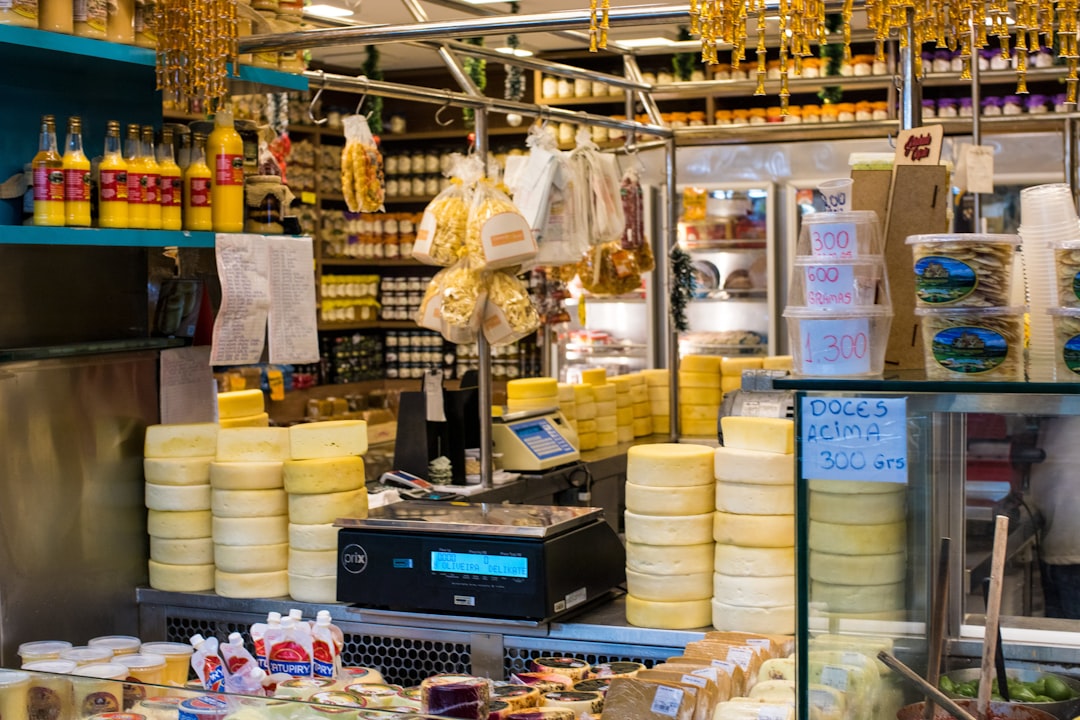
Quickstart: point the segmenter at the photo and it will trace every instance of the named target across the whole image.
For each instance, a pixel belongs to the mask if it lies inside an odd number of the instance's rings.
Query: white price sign
[[[871,372],[871,355],[869,318],[862,317],[838,319],[802,319],[799,323],[799,338],[804,374],[822,376],[864,375]]]
[[[826,308],[850,307],[855,304],[854,290],[855,286],[854,267],[850,265],[813,265],[804,267],[806,287],[806,302],[807,306]]]
[[[816,257],[827,257],[850,258],[857,256],[857,235],[855,225],[851,223],[813,223],[809,230],[812,255]]]
[[[802,472],[803,479],[818,479],[907,483],[906,398],[803,397],[800,408]]]

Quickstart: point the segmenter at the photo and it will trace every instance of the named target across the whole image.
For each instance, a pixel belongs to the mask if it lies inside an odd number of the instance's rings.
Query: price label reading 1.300
[[[822,223],[809,225],[811,252],[814,257],[828,257],[851,258],[858,254],[856,229],[854,223]]]
[[[809,480],[818,479],[907,483],[907,467],[906,398],[840,397],[803,397],[800,406],[800,448],[802,460],[802,477]]]
[[[800,345],[806,374],[836,376],[869,374],[871,370],[869,319],[864,317],[839,319],[802,319],[799,323]]]

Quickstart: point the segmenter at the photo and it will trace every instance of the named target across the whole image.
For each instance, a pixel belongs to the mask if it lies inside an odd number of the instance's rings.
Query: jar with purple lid
[[[979,70],[986,71],[990,69],[991,58],[1000,53],[991,49],[981,49],[979,52]]]
[[[958,117],[958,111],[957,107],[958,103],[957,99],[953,98],[942,98],[938,100],[937,107],[937,118],[954,118]]]
[[[1023,105],[1019,95],[1008,95],[1003,98],[1002,105],[1002,115],[1017,115],[1023,113]]]
[[[965,117],[969,118],[973,116],[972,106],[973,107],[972,99],[969,97],[963,97],[958,99],[958,117]]]
[[[1002,109],[1003,101],[1001,97],[990,96],[989,97],[983,98],[981,104],[983,116],[998,116],[1002,115]]]
[[[1036,94],[1030,94],[1025,101],[1027,112],[1030,114],[1042,114],[1048,112],[1047,104],[1048,100],[1047,96]]]
[[[948,73],[951,69],[952,52],[947,49],[942,49],[933,52],[932,72],[937,73]]]
[[[1067,96],[1063,93],[1061,94],[1055,94],[1053,97],[1053,103],[1055,112],[1069,112],[1069,108],[1066,102]]]
[[[922,102],[922,115],[924,119],[937,117],[936,110],[936,101],[932,99],[924,99]]]
[[[964,62],[958,50],[952,54],[950,68],[952,72],[959,73],[963,71]]]
[[[989,68],[991,71],[1006,70],[1010,68],[1011,64],[1011,57],[1002,57],[1000,50],[989,50],[990,54],[989,61]]]
[[[925,51],[921,53],[921,58],[923,65],[923,69],[925,73],[935,72],[933,67],[934,59],[934,53],[929,51]]]
[[[1030,57],[1029,67],[1042,68],[1048,68],[1053,66],[1055,61],[1055,56],[1052,49],[1048,47],[1041,47],[1035,52]]]

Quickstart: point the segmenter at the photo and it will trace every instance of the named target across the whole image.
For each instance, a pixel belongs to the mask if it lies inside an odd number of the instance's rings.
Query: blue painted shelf
[[[125,229],[105,229],[27,226],[0,226],[0,245],[50,245],[116,247],[156,247],[211,248],[215,247],[215,234],[210,232],[174,231]]]

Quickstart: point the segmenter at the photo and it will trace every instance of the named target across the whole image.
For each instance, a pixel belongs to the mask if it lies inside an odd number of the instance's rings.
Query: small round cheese
[[[644,385],[636,385],[631,387],[630,392],[631,400],[633,404],[648,404],[650,400],[650,396],[648,387]]]
[[[903,582],[880,585],[838,585],[811,580],[810,601],[823,607],[828,612],[850,612],[861,613],[905,609],[905,591]]]
[[[765,547],[778,548],[794,546],[795,532],[794,515],[742,515],[716,511],[715,516],[713,537],[716,542],[751,547]]]
[[[714,568],[714,543],[710,542],[697,545],[679,546],[657,546],[631,542],[626,542],[626,566],[628,570],[655,575],[678,575],[707,573]]]
[[[614,403],[618,394],[614,385],[610,384],[605,384],[601,385],[597,385],[593,387],[595,402],[600,403],[609,402]]]
[[[311,551],[330,550],[336,550],[338,546],[338,533],[339,529],[332,524],[301,524],[289,523],[288,528],[289,546],[294,549]]]
[[[283,469],[285,490],[291,494],[320,494],[356,490],[365,486],[365,470],[362,458],[355,456],[285,461]]]
[[[211,455],[202,457],[170,458],[145,458],[143,462],[145,482],[159,485],[171,485],[175,486],[198,485],[206,484],[209,480],[211,462],[215,458]]]
[[[613,399],[612,401],[596,401],[597,418],[608,417],[615,418],[618,407],[616,403]]]
[[[576,416],[579,421],[586,420],[594,420],[597,416],[597,408],[595,402],[589,401],[590,402],[578,403],[576,406]]]
[[[219,421],[220,427],[224,429],[245,427],[250,428],[265,428],[270,426],[268,414],[264,412],[258,414],[234,418],[224,418]]]
[[[633,425],[621,425],[617,426],[616,433],[618,443],[627,443],[632,442],[634,438]]]
[[[714,474],[716,479],[723,482],[774,485],[793,485],[795,477],[794,455],[723,447],[715,449]]]
[[[794,450],[794,422],[788,419],[780,418],[735,416],[726,416],[721,419],[721,427],[724,447],[782,454],[792,454]]]
[[[270,462],[286,460],[289,456],[289,429],[276,427],[262,428],[242,427],[244,428],[223,428],[218,432],[217,462]]]
[[[694,355],[692,354],[681,357],[679,363],[679,371],[686,372],[720,374],[722,366],[723,360],[722,356],[716,355]]]
[[[906,516],[906,492],[901,492],[859,495],[826,493],[812,490],[809,495],[809,517],[813,520],[841,524],[857,524],[861,525],[893,523],[903,521]]]
[[[289,595],[289,583],[286,571],[247,573],[232,573],[216,570],[214,580],[214,591],[222,597],[245,599],[282,597]]]
[[[728,604],[717,599],[711,601],[712,626],[718,630],[725,631],[737,631],[764,634],[777,634],[790,635],[795,633],[795,606],[762,608],[754,607],[742,607]]]
[[[656,575],[636,572],[628,569],[626,571],[627,593],[644,600],[664,601],[668,602],[709,599],[713,596],[712,572],[681,575]]]
[[[721,380],[719,373],[714,374],[710,373],[692,372],[678,371],[678,385],[681,391],[691,391],[699,389],[719,389]]]
[[[624,517],[625,536],[628,542],[650,545],[676,546],[691,545],[699,545],[710,541],[713,530],[713,513],[682,516],[663,516],[645,515],[626,511]]]
[[[147,426],[144,443],[144,457],[155,458],[205,457],[216,454],[219,428],[216,423],[192,423],[188,424],[166,424]]]
[[[148,561],[149,583],[151,587],[158,590],[176,592],[196,592],[212,590],[214,586],[214,564],[181,565],[161,563],[151,559]]]
[[[793,575],[795,571],[795,554],[794,547],[769,548],[761,547],[747,547],[729,544],[717,543],[715,547],[715,557],[714,568],[716,572],[734,576],[755,577],[769,577]]]
[[[338,554],[337,549],[324,551],[306,551],[289,548],[288,553],[288,571],[292,574],[307,576],[327,576],[336,574],[338,562]]]
[[[589,368],[581,370],[581,377],[582,383],[593,386],[603,385],[607,383],[607,371],[603,368]]]
[[[708,485],[711,489],[714,483],[713,472],[713,449],[707,446],[681,443],[658,443],[637,446],[630,448],[627,453],[627,481],[642,486],[663,487]]]
[[[583,451],[596,449],[598,446],[598,436],[596,432],[590,433],[579,432],[578,437],[578,449]]]
[[[332,523],[338,518],[367,518],[368,500],[366,487],[358,490],[310,495],[294,494],[288,495],[288,521],[294,524],[311,525]]]
[[[666,412],[661,414],[654,414],[652,418],[653,426],[653,433],[655,434],[659,433],[666,434],[670,432],[670,416]]]
[[[683,630],[700,628],[708,625],[712,617],[712,605],[709,599],[674,602],[647,601],[628,594],[625,598],[626,618],[628,623],[635,626],[662,629]]]
[[[506,703],[512,711],[516,711],[538,706],[541,698],[539,688],[522,685],[501,685],[492,687],[492,699],[501,701]]]
[[[632,405],[628,405],[617,409],[615,417],[616,423],[619,425],[632,425],[634,417],[634,410]]]
[[[592,691],[554,691],[543,694],[542,707],[557,707],[572,710],[574,718],[581,718],[585,712],[595,717],[599,717],[603,707],[603,696],[600,692]]]
[[[219,393],[217,399],[219,419],[236,418],[261,414],[265,412],[265,399],[262,390],[252,389]]]
[[[645,379],[647,386],[651,387],[666,386],[670,384],[670,374],[668,370],[664,369],[647,369],[639,372],[638,374]]]
[[[214,561],[218,569],[230,573],[270,572],[286,570],[288,563],[288,557],[289,547],[287,543],[265,545],[227,545],[217,544],[213,546]]]
[[[574,386],[569,383],[557,382],[557,395],[561,404],[568,403],[572,404],[576,403],[576,396]]]
[[[636,418],[633,423],[632,428],[634,437],[643,437],[652,434],[653,430],[653,424],[651,416],[647,416],[642,418]]]
[[[293,574],[288,574],[288,581],[289,595],[295,600],[300,602],[321,603],[337,602],[337,575],[331,575],[315,577]]]
[[[212,535],[215,544],[236,546],[259,545],[277,545],[288,541],[287,525],[289,518],[285,515],[272,517],[250,518],[212,518]]]
[[[532,399],[558,397],[559,391],[558,382],[553,378],[537,378],[516,379],[506,382],[507,399]]]
[[[148,534],[155,537],[171,539],[181,539],[204,538],[211,536],[211,514],[210,510],[181,512],[149,510],[147,516],[147,530]]]
[[[706,485],[657,487],[626,482],[625,487],[625,508],[632,512],[647,515],[698,515],[713,511],[714,495],[712,488]]]
[[[648,387],[649,398],[650,404],[667,403],[670,401],[670,387],[666,386],[652,386]]]
[[[599,426],[597,420],[587,420],[577,419],[578,429],[578,434],[594,434],[599,431]]]
[[[150,483],[145,483],[145,504],[148,509],[162,511],[198,511],[210,509],[210,484],[196,485],[158,485]]]
[[[878,555],[899,553],[905,551],[907,534],[905,522],[871,525],[848,525],[820,522],[811,519],[809,525],[809,548],[815,551],[845,555]]]
[[[795,485],[766,485],[718,482],[715,491],[715,509],[725,512],[747,515],[793,515],[795,511]]]
[[[209,477],[212,488],[222,490],[254,490],[279,489],[283,487],[283,462],[214,462],[209,465]]]
[[[581,403],[595,402],[595,394],[592,385],[583,383],[581,384],[576,384],[573,386],[575,402],[580,405]]]
[[[364,454],[368,449],[367,424],[364,420],[335,420],[295,424],[289,428],[289,437],[290,455],[292,460],[310,460],[360,455]]]
[[[600,416],[595,420],[597,432],[616,432],[617,428],[617,419],[613,416]]]
[[[635,419],[645,418],[651,416],[652,412],[650,403],[647,401],[643,403],[636,403],[632,405],[631,410],[632,417]]]
[[[613,447],[617,445],[619,441],[617,432],[599,432],[596,434],[597,440],[597,447]]]
[[[754,577],[727,575],[719,573],[713,573],[712,596],[726,604],[743,607],[769,607],[790,606],[795,603],[795,575],[772,577]]]
[[[884,555],[843,555],[818,552],[812,550],[809,555],[809,571],[811,579],[827,583],[846,585],[881,585],[902,582],[907,574],[907,562],[906,553],[902,552]]]
[[[633,402],[628,393],[617,393],[615,403],[617,410],[632,409]]]
[[[223,490],[215,489],[211,491],[211,509],[214,516],[219,517],[258,517],[282,515],[288,513],[287,496],[285,491],[280,489],[264,490]]]
[[[210,537],[179,539],[150,536],[150,559],[162,564],[177,565],[199,565],[212,564],[214,560],[212,539]]]

